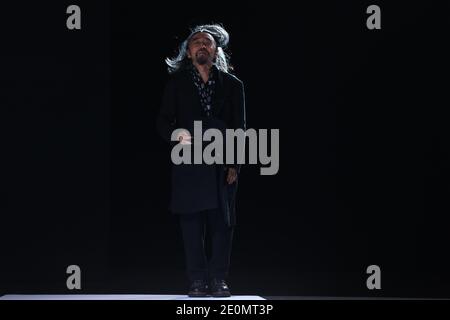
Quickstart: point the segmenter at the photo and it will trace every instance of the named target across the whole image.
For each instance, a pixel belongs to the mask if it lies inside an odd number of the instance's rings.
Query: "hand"
[[[179,132],[177,136],[177,140],[183,145],[193,144],[191,142],[191,136],[189,132],[185,130],[182,130],[184,131]]]
[[[227,183],[230,184],[234,183],[236,181],[237,177],[237,172],[235,168],[228,168],[227,179]]]

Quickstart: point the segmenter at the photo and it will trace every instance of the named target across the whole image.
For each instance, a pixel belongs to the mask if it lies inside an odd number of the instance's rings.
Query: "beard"
[[[202,50],[202,51],[197,52],[196,56],[196,60],[199,65],[204,65],[209,62],[210,58],[209,60],[210,57],[208,52]]]

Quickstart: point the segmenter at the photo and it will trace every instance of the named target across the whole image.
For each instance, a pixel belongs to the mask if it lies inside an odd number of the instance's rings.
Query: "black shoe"
[[[231,295],[229,288],[224,279],[219,279],[213,278],[210,283],[211,295],[214,297],[230,297]]]
[[[206,281],[202,280],[195,280],[191,282],[188,294],[189,297],[206,297],[208,293],[208,285]]]

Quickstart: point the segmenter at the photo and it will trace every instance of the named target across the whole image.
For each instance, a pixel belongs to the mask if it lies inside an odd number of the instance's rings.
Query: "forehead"
[[[214,42],[214,38],[209,33],[205,32],[199,32],[195,34],[194,34],[190,40],[191,41],[192,41],[203,39],[201,40],[206,39]]]

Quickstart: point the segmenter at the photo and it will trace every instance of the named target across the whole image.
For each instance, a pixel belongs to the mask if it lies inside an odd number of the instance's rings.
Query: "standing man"
[[[160,135],[172,146],[177,143],[186,144],[200,143],[191,139],[195,121],[202,121],[202,131],[212,128],[221,130],[225,142],[225,129],[246,129],[244,90],[242,81],[230,73],[229,59],[223,50],[228,45],[229,35],[221,25],[202,25],[194,28],[189,36],[180,46],[178,55],[171,59],[165,59],[171,76],[164,91],[161,110],[157,120],[157,128]],[[230,297],[230,289],[226,282],[229,271],[233,232],[236,223],[235,210],[235,202],[240,166],[236,164],[191,164],[172,165],[172,187],[170,207],[171,212],[178,215],[183,237],[187,272],[190,283],[188,295],[192,297],[202,297],[209,293],[214,297]],[[209,258],[206,253],[204,243],[206,230],[208,232],[211,251]],[[179,128],[185,128],[177,136],[177,141],[171,141],[172,132]]]

